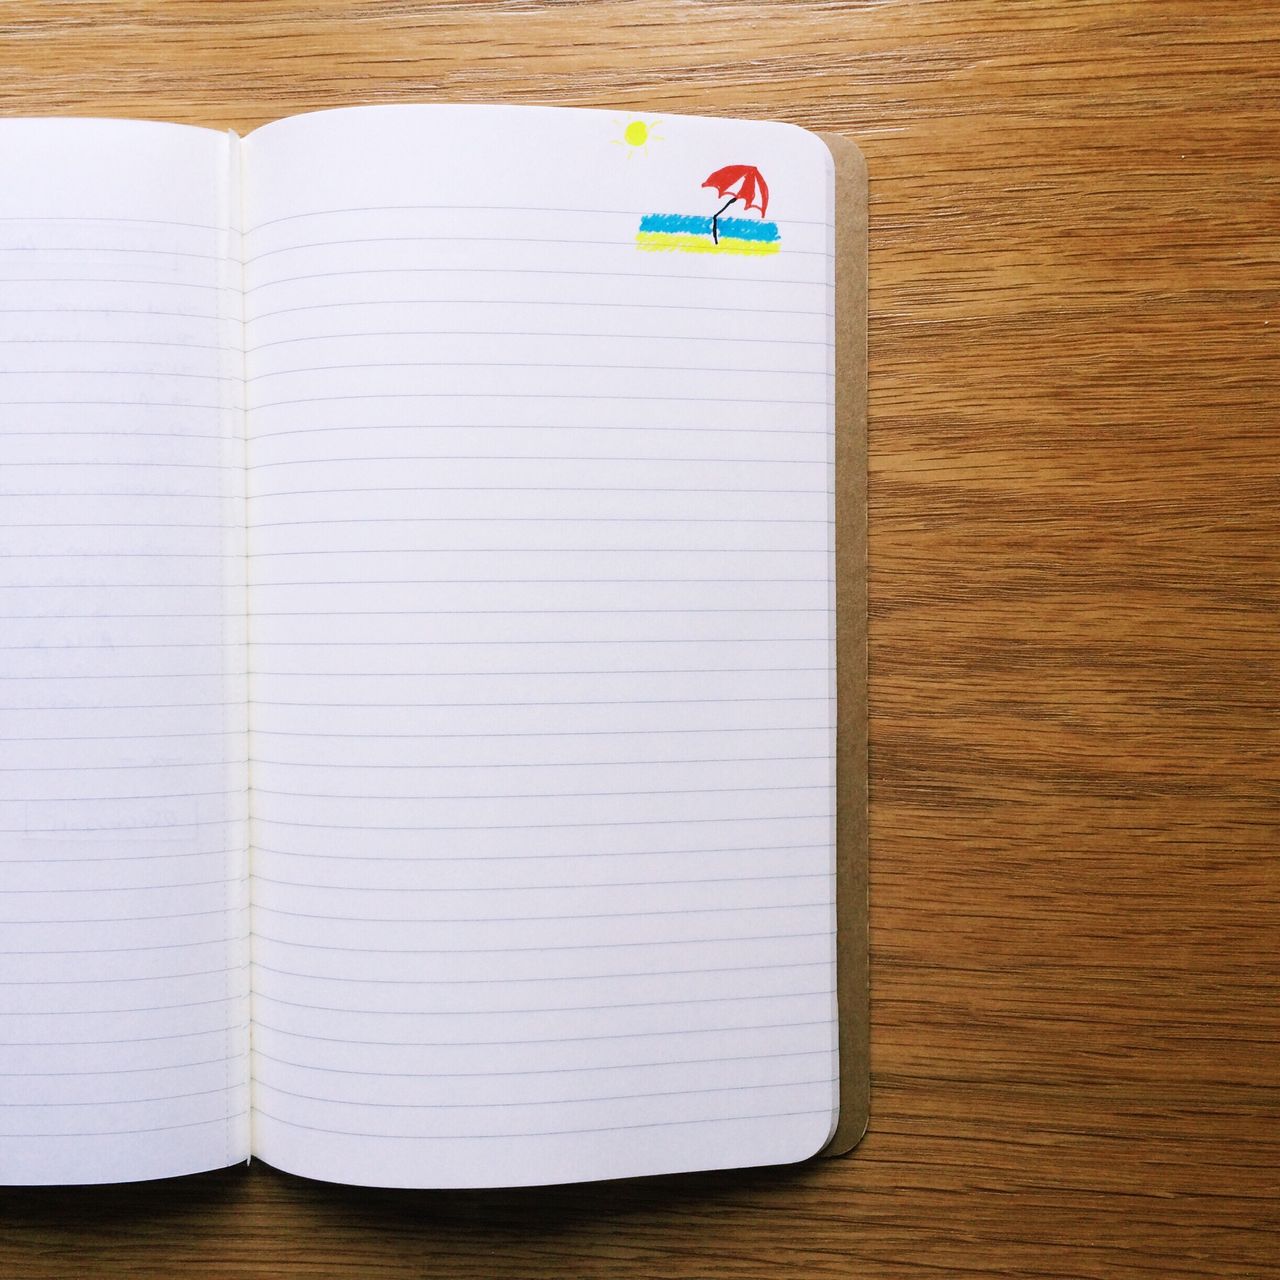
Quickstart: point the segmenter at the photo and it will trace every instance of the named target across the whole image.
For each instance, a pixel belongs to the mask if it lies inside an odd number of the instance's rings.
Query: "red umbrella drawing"
[[[714,244],[718,242],[718,219],[734,201],[741,201],[746,209],[758,208],[763,219],[766,212],[768,200],[768,187],[759,169],[754,166],[742,165],[728,165],[710,174],[701,186],[714,188],[722,198],[728,196],[726,203],[713,215],[711,227]]]

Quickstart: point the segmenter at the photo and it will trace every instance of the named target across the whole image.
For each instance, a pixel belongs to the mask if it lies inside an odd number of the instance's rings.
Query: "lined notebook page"
[[[232,150],[223,134],[170,125],[88,120],[0,121],[0,525],[0,1183],[102,1182],[162,1177],[226,1165],[246,1157],[248,1132],[245,812],[243,498],[239,268],[229,266]]]
[[[538,1183],[800,1160],[825,1143],[836,1111],[833,975],[832,250],[830,156],[816,139],[788,127],[671,118],[634,154],[623,118],[597,112],[411,107],[325,113],[272,124],[247,140],[246,274],[251,538],[255,1153],[286,1170],[342,1182],[438,1186]],[[776,256],[653,252],[635,244],[643,213],[714,213],[707,173],[738,160],[762,169],[783,242]]]

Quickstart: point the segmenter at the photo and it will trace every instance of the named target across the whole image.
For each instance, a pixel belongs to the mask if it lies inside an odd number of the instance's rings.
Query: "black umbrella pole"
[[[724,213],[732,203],[736,201],[737,197],[731,197],[726,202],[713,216],[711,226],[713,240],[713,244],[718,244],[718,222],[720,215]]]

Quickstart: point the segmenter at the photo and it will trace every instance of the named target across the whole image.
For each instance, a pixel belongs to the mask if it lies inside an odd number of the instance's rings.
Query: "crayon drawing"
[[[642,155],[651,143],[661,141],[661,136],[655,132],[658,121],[648,121],[636,118],[626,121],[616,121],[622,127],[620,136],[612,140],[614,144],[624,148],[628,158],[638,154]]]
[[[755,166],[731,165],[714,171],[701,186],[715,191],[722,203],[709,215],[655,213],[642,216],[636,238],[637,247],[644,250],[763,255],[778,253],[780,246],[778,223],[764,220],[770,194],[763,176]],[[744,213],[757,208],[760,219],[723,216],[735,204],[741,204]]]

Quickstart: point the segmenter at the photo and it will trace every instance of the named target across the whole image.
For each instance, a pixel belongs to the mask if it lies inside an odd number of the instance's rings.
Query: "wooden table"
[[[375,101],[520,101],[775,117],[855,136],[872,168],[871,379],[873,1121],[855,1156],[796,1168],[500,1194],[371,1193],[302,1182],[260,1166],[155,1186],[0,1193],[0,1276],[533,1277],[1280,1276],[1280,292],[1280,6],[1258,0],[1038,3],[463,3],[256,0],[57,3],[23,0],[0,7],[0,93],[7,113],[150,116],[241,129],[302,109]]]

